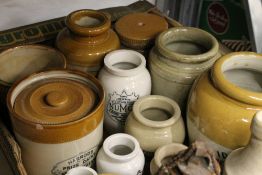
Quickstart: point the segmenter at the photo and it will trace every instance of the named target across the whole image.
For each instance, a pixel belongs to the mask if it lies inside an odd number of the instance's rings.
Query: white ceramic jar
[[[81,166],[74,168],[68,171],[66,175],[97,175],[97,172],[91,168],[82,166]]]
[[[29,175],[59,175],[67,173],[68,170],[80,166],[90,166],[94,165],[95,158],[98,148],[102,141],[103,135],[104,96],[104,91],[98,80],[92,75],[81,72],[66,70],[58,70],[54,71],[47,71],[32,75],[24,79],[12,86],[8,94],[8,98],[7,103],[13,126],[16,138],[21,148],[22,160]]]
[[[168,144],[176,142],[177,143],[183,143],[185,136],[185,129],[183,120],[181,116],[181,112],[179,107],[177,103],[170,98],[158,95],[149,95],[141,98],[134,103],[132,112],[130,113],[126,122],[125,132],[135,137],[139,142],[143,151],[150,152],[154,152],[159,147]]]
[[[104,62],[104,66],[100,72],[98,77],[102,84],[105,90],[106,96],[105,121],[105,132],[111,134],[119,132],[123,132],[126,119],[129,113],[132,109],[133,103],[139,98],[143,96],[151,94],[151,78],[149,73],[145,66],[146,66],[146,62],[144,56],[139,53],[135,51],[129,50],[117,50],[111,52],[105,56]]]
[[[96,164],[98,173],[109,173],[121,175],[142,175],[145,161],[145,158],[137,140],[133,137],[127,134],[120,133],[109,136],[105,141],[104,140],[103,146],[99,151],[99,152],[96,159]]]

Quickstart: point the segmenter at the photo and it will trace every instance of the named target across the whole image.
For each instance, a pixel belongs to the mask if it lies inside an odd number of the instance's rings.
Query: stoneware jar
[[[145,158],[137,140],[133,137],[127,134],[120,133],[109,136],[106,140],[105,140],[102,147],[99,151],[96,160],[96,164],[98,173],[111,173],[121,175],[142,175],[145,161]]]
[[[162,165],[161,161],[165,158],[169,156],[171,156],[175,155],[181,151],[187,149],[187,146],[183,145],[184,144],[175,143],[171,143],[158,148],[155,153],[153,158],[150,163],[150,171],[151,175],[156,175],[159,169]]]
[[[252,121],[251,128],[251,137],[247,146],[242,148],[237,149],[231,152],[229,155],[226,159],[224,169],[224,175],[248,175],[246,174],[255,175],[261,175],[262,169],[262,158],[261,160],[262,154],[262,111],[258,111],[260,112],[257,112]]]
[[[72,168],[79,166],[90,166],[94,163],[99,144],[102,142],[103,132],[104,96],[104,91],[98,80],[91,75],[81,72],[66,70],[54,70],[34,74],[14,84],[8,92],[7,103],[11,118],[16,138],[21,148],[23,162],[29,174],[45,175],[50,174],[64,174]]]
[[[97,175],[97,172],[91,168],[90,167],[80,166],[75,168],[74,168],[68,171],[66,175]]]
[[[122,44],[129,48],[142,51],[142,52],[146,49],[150,48],[154,43],[154,41],[157,35],[168,28],[168,24],[167,22],[164,18],[154,14],[146,13],[132,13],[122,17],[117,21],[115,25],[115,29],[119,36]]]
[[[35,72],[41,71],[49,69],[60,68],[66,68],[66,61],[64,55],[59,51],[49,47],[42,45],[25,45],[23,46],[19,46],[12,48],[6,50],[0,53],[0,109],[2,116],[1,118],[4,119],[5,123],[9,127],[9,122],[8,111],[6,107],[6,99],[7,93],[12,84],[16,81]]]
[[[214,65],[211,70],[206,72],[199,77],[192,88],[188,102],[187,119],[188,130],[190,141],[192,142],[197,139],[203,140],[208,143],[209,146],[216,150],[220,159],[223,160],[229,152],[240,147],[247,145],[250,137],[250,133],[249,129],[251,121],[254,115],[258,110],[262,110],[262,90],[261,86],[262,80],[262,55],[250,52],[235,52],[221,57]]]
[[[139,142],[143,151],[148,152],[154,152],[159,147],[174,142],[183,143],[185,136],[185,129],[183,120],[181,116],[181,112],[179,107],[177,103],[171,99],[163,96],[155,95],[151,95],[140,98],[134,104],[132,112],[130,113],[126,122],[125,132],[135,137]]]
[[[184,112],[189,91],[196,77],[206,70],[209,69],[220,55],[218,52],[219,46],[217,40],[210,34],[200,29],[189,27],[174,27],[176,28],[171,28],[161,33],[156,40],[155,47],[151,50],[149,58],[149,67],[152,79],[152,94],[167,96],[168,97],[175,100],[179,105],[183,114]]]
[[[114,31],[111,28],[110,30],[111,22],[109,14],[107,14],[97,11],[83,9],[85,10],[81,10],[75,11],[68,15],[66,19],[66,24],[67,28],[63,29],[57,36],[56,45],[59,50],[64,53],[67,59],[68,64],[68,68],[72,69],[76,69],[94,74],[96,74],[102,65],[105,54],[120,47],[120,43],[118,37]]]
[[[105,90],[106,96],[105,121],[105,126],[106,132],[110,134],[124,131],[124,125],[129,112],[131,112],[133,104],[137,99],[143,96],[151,94],[151,80],[150,75],[148,71],[145,66],[146,62],[144,56],[139,53],[135,51],[129,50],[117,50],[107,54],[104,60],[104,66],[99,73],[98,77],[102,84]]]

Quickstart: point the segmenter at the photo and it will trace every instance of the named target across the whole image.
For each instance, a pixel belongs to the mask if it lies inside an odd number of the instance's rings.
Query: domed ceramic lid
[[[19,115],[26,120],[34,123],[45,124],[59,124],[71,122],[81,118],[91,112],[95,104],[95,94],[93,90],[89,87],[81,82],[65,79],[51,79],[46,81],[39,81],[33,84],[25,89],[17,96],[14,107],[15,112]]]
[[[168,28],[168,24],[165,19],[159,16],[153,14],[145,13],[134,13],[125,16],[119,19],[116,23],[115,28],[120,37],[123,44],[129,47],[136,49],[141,49],[147,47],[158,34]]]

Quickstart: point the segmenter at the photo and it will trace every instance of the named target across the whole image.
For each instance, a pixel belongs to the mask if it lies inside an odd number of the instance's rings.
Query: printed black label
[[[116,121],[121,123],[121,125],[124,125],[127,117],[130,111],[132,111],[132,107],[134,103],[139,97],[139,95],[137,95],[133,92],[130,94],[128,94],[124,89],[121,94],[119,94],[116,92],[109,94],[109,98],[107,108],[107,112],[112,119]]]
[[[96,155],[98,148],[99,147],[95,147],[87,151],[81,153],[73,157],[58,163],[53,167],[52,172],[51,170],[52,175],[64,175],[71,169],[80,166],[86,166],[90,167],[94,165],[94,163]]]
[[[143,173],[143,171],[139,170],[137,173],[137,175],[142,175]]]

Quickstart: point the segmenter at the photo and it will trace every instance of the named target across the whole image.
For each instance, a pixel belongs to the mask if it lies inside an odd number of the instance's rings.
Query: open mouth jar
[[[7,103],[13,126],[14,132],[18,142],[21,147],[23,162],[28,173],[41,175],[52,174],[64,174],[72,168],[79,166],[92,166],[97,152],[98,147],[102,140],[103,131],[104,95],[103,89],[98,80],[91,75],[81,72],[65,70],[55,70],[34,74],[13,85],[8,94]]]
[[[262,55],[250,52],[235,52],[221,57],[214,65],[211,70],[206,72],[199,77],[192,88],[188,102],[187,119],[189,137],[191,142],[197,139],[204,140],[215,150],[216,150],[220,159],[224,160],[229,152],[240,147],[247,145],[250,137],[250,127],[251,121],[254,115],[258,110],[262,110]]]
[[[197,76],[198,76],[206,70],[209,69],[220,55],[218,51],[219,47],[217,40],[210,34],[200,29],[189,27],[174,27],[176,28],[171,28],[163,32],[157,37],[155,47],[151,50],[149,58],[149,68],[152,79],[152,94],[157,95],[162,95],[170,98],[176,101],[179,105],[183,114],[185,111],[188,94],[193,83]]]
[[[56,44],[57,48],[66,56],[68,64],[68,68],[75,69],[94,74],[96,74],[103,64],[103,59],[105,54],[120,47],[120,42],[115,32],[110,28],[111,24],[111,20],[109,15],[102,12],[91,10],[84,9],[82,10],[74,11],[67,16],[66,21],[66,28],[59,33],[57,37]]]

